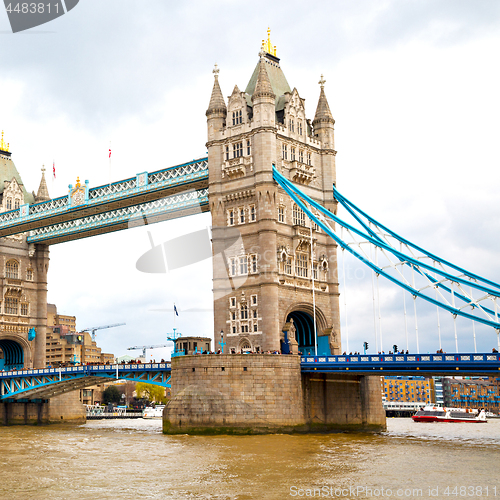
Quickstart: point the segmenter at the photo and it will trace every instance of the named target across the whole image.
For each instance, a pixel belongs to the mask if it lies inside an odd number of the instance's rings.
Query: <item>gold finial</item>
[[[320,81],[318,83],[320,84],[321,88],[324,88],[324,84],[326,83],[326,80],[324,80],[324,77],[322,73]]]
[[[215,63],[213,71],[213,73],[215,76],[215,78],[217,78],[219,73],[219,69],[217,63]]]
[[[1,134],[0,145],[0,150],[2,150],[6,152],[9,152],[9,144],[4,142],[4,132],[3,130]]]
[[[41,169],[43,176],[46,170],[44,165],[42,165],[42,169]]]
[[[75,188],[79,188],[81,186],[80,181],[78,176],[77,178]]]
[[[270,28],[267,29],[268,37],[266,42],[266,40],[262,40],[262,50],[274,56],[276,56],[276,47],[271,44],[270,34],[271,30]]]

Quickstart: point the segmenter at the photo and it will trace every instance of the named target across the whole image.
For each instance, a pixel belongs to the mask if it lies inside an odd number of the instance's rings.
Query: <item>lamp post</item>
[[[221,328],[220,335],[220,341],[219,343],[221,347],[221,353],[223,354],[225,342],[222,341],[224,340],[223,337],[224,333],[222,329]]]

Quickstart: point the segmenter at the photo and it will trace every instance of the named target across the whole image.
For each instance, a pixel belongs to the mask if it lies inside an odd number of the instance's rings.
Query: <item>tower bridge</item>
[[[3,300],[0,321],[0,368],[4,368],[1,399],[49,393],[59,385],[66,390],[90,382],[90,370],[63,373],[67,380],[57,380],[58,374],[45,374],[45,345],[47,278],[50,245],[124,229],[210,210],[212,221],[214,332],[224,335],[225,356],[185,356],[172,360],[172,388],[174,396],[164,415],[164,432],[233,431],[364,429],[381,429],[385,424],[377,375],[390,365],[392,371],[424,370],[427,360],[358,358],[342,356],[337,259],[338,247],[353,253],[376,273],[420,299],[427,300],[445,310],[500,330],[496,300],[500,293],[500,285],[466,271],[402,239],[357,208],[336,190],[334,119],[327,100],[323,75],[319,81],[320,92],[313,121],[306,117],[305,102],[296,88],[290,87],[268,36],[260,51],[257,63],[244,92],[236,84],[226,102],[219,83],[219,68],[214,68],[214,83],[206,113],[208,157],[90,189],[88,181],[69,186],[68,195],[50,200],[43,172],[38,194],[28,194],[12,161],[8,145],[0,142],[0,170],[5,182],[0,188],[0,263],[3,267]],[[493,358],[441,360],[445,370],[498,371],[498,356]],[[360,238],[390,259],[384,267],[363,253]],[[356,227],[336,217],[339,202],[360,226]],[[314,373],[338,372],[331,384],[317,383]],[[281,351],[291,356],[254,356],[236,355],[248,351],[265,352]],[[342,226],[352,240],[342,239],[334,230]],[[93,375],[108,377],[112,370],[106,368]],[[411,269],[413,280],[405,277],[404,268]],[[323,356],[298,357],[311,351]],[[441,369],[437,359],[429,370]],[[39,373],[18,373],[20,368]]]

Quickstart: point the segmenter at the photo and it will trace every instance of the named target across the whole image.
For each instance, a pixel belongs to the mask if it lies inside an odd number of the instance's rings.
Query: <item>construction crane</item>
[[[119,324],[114,324],[101,326],[97,327],[91,327],[81,330],[83,332],[87,332],[91,333],[92,339],[92,341],[95,341],[95,334],[96,330],[98,330],[121,326],[125,325],[127,323],[117,323]]]
[[[162,344],[158,345],[153,345],[139,346],[129,347],[128,350],[142,349],[143,355],[143,357],[146,361],[146,350],[149,349],[161,348],[170,346],[170,344]]]

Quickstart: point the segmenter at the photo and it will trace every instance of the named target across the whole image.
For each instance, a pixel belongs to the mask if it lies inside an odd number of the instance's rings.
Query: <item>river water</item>
[[[46,500],[169,499],[268,499],[313,498],[421,498],[455,499],[460,498],[500,498],[500,419],[481,424],[414,423],[410,419],[388,418],[388,432],[376,435],[348,433],[324,435],[214,436],[166,436],[161,433],[161,420],[122,420],[90,421],[84,425],[20,426],[0,427],[0,499]]]

